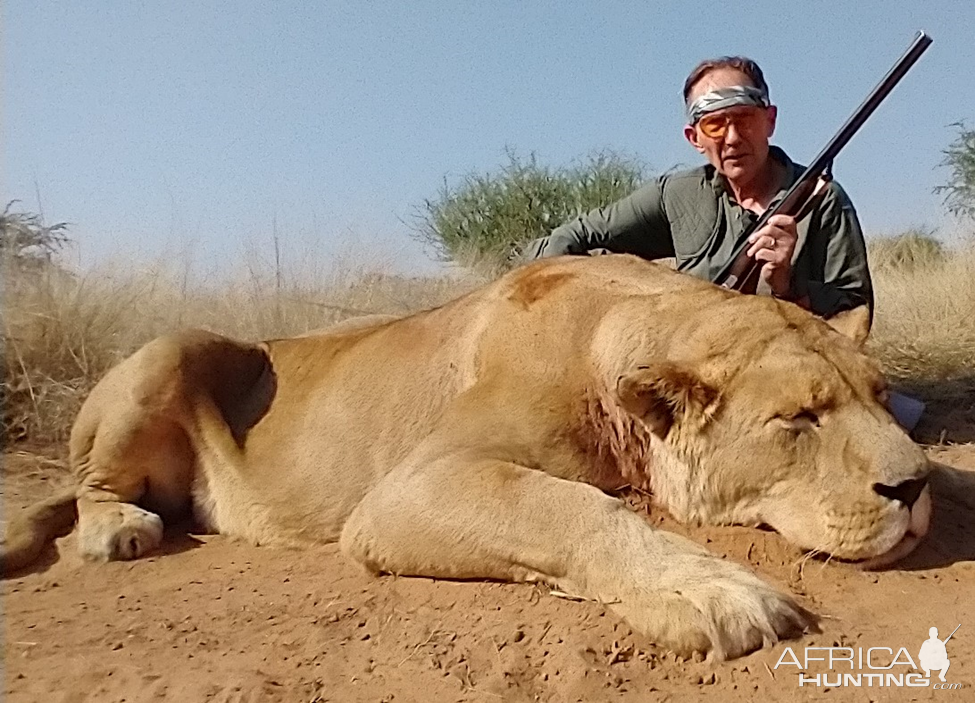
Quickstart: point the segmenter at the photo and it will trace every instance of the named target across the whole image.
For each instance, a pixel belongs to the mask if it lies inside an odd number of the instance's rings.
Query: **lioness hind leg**
[[[191,509],[191,486],[194,457],[189,443],[180,427],[152,416],[139,419],[127,417],[131,424],[125,427],[112,427],[110,422],[102,422],[90,450],[75,465],[79,474],[78,509],[79,550],[86,557],[102,561],[135,559],[160,546],[163,538],[163,519],[187,514]]]
[[[110,428],[96,437],[93,448],[76,468],[79,474],[78,511],[79,549],[85,557],[98,560],[135,559],[158,547],[163,539],[163,517],[175,518],[191,511],[191,481],[194,458],[188,442],[179,428],[147,418],[144,426],[127,428],[125,433],[127,441],[119,442]]]
[[[81,410],[72,431],[70,446],[71,463],[78,480],[78,547],[83,556],[100,561],[137,558],[158,547],[163,539],[163,519],[187,513],[192,509],[191,497],[195,455],[183,426],[187,414],[184,408],[185,395],[178,367],[186,345],[179,337],[157,339],[110,371],[92,391]]]
[[[193,516],[211,528],[212,494],[210,482],[221,466],[232,465],[246,432],[267,410],[275,392],[274,377],[267,354],[259,345],[247,344],[204,331],[190,330],[154,340],[110,371],[93,390],[80,411],[71,435],[71,463],[78,477],[79,546],[84,555],[99,559],[133,559],[160,545],[162,537],[162,519],[193,514],[196,507],[201,513]],[[207,466],[206,446],[226,460]]]
[[[158,515],[143,509],[134,504],[115,501],[93,501],[80,498],[78,502],[79,520],[79,550],[85,558],[102,561],[135,559],[155,549],[163,542],[163,521]]]

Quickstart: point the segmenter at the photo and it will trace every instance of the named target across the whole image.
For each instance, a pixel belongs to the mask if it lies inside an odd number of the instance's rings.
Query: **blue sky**
[[[202,261],[218,264],[253,243],[266,242],[275,226],[285,242],[302,242],[323,257],[385,252],[404,270],[432,270],[431,261],[405,225],[422,201],[467,173],[497,170],[508,148],[558,166],[606,147],[638,156],[658,170],[700,162],[683,138],[680,86],[687,72],[702,58],[731,53],[750,55],[762,65],[781,115],[775,141],[799,161],[811,159],[921,29],[932,35],[935,43],[836,162],[835,174],[852,196],[867,233],[886,233],[917,225],[940,227],[945,221],[940,199],[930,191],[948,175],[936,167],[959,119],[975,123],[975,2],[690,2],[184,2],[7,0],[3,7],[3,199],[18,198],[51,221],[70,221],[82,266],[118,257],[150,258],[186,246]]]

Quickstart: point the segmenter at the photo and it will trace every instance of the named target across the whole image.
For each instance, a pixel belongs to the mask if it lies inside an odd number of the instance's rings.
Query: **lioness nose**
[[[922,478],[906,480],[894,486],[878,483],[873,484],[873,490],[880,495],[889,499],[899,501],[906,505],[909,509],[917,501],[927,482],[927,476]]]

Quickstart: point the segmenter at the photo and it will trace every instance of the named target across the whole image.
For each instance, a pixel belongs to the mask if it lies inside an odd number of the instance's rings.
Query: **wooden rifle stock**
[[[798,220],[812,208],[825,191],[825,187],[830,179],[833,160],[919,58],[933,41],[928,35],[920,30],[909,47],[844,124],[778,203],[767,209],[752,226],[746,229],[727,263],[716,276],[714,282],[735,290],[749,290],[751,284],[756,283],[761,267],[761,262],[751,259],[742,275],[732,275],[732,270],[749,246],[748,236],[765,226],[770,218],[779,214],[789,215]]]

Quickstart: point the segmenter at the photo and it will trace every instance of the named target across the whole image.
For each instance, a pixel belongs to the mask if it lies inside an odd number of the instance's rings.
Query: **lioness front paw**
[[[79,550],[85,558],[100,561],[129,560],[141,557],[159,546],[163,538],[163,523],[160,517],[135,505],[124,503],[95,503],[79,511]]]
[[[632,624],[661,645],[685,657],[697,652],[711,653],[718,659],[736,658],[775,642],[797,636],[815,625],[815,618],[790,598],[769,586],[743,567],[706,555],[694,556],[684,555],[679,564],[645,591],[640,589],[614,607]]]
[[[698,577],[685,579],[666,595],[665,637],[673,650],[687,657],[696,651],[711,652],[719,659],[736,658],[778,641],[800,635],[815,624],[815,618],[790,598],[771,587],[742,567],[715,559],[705,558],[709,563]]]
[[[686,596],[701,612],[708,628],[713,652],[720,658],[735,658],[779,641],[800,635],[815,623],[812,615],[789,597],[769,586],[753,575],[744,571],[731,577],[718,578],[702,588],[693,590]]]

